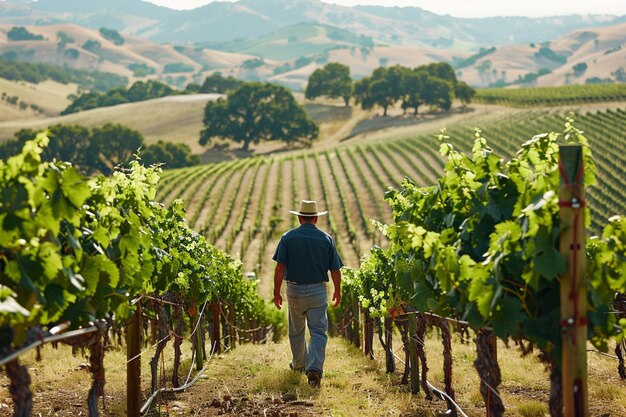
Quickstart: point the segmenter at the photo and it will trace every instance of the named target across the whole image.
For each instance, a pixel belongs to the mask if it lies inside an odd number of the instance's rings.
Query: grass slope
[[[136,103],[132,103],[95,109],[64,116],[59,116],[42,119],[16,120],[0,122],[0,140],[5,140],[12,137],[15,132],[23,128],[42,129],[54,124],[77,124],[93,128],[110,122],[119,123],[141,132],[147,145],[162,139],[169,142],[188,144],[194,153],[200,153],[204,150],[198,144],[204,110],[207,100],[216,99],[217,95],[186,95],[168,97]]]
[[[66,85],[51,81],[47,81],[37,84],[33,84],[26,82],[19,82],[11,81],[0,78],[0,94],[6,93],[9,96],[18,96],[20,101],[24,101],[28,104],[35,104],[42,109],[42,114],[35,113],[31,110],[24,111],[20,110],[17,106],[9,105],[4,101],[0,101],[0,122],[22,119],[35,118],[40,118],[46,116],[57,115],[71,103],[67,96],[76,93],[76,85]]]
[[[399,384],[403,364],[396,359],[396,374],[385,374],[384,354],[375,341],[375,359],[367,359],[360,351],[341,339],[331,337],[328,344],[324,378],[320,389],[309,388],[305,376],[288,369],[290,350],[286,337],[281,342],[257,345],[243,344],[224,354],[214,356],[198,382],[183,393],[159,397],[147,416],[181,416],[212,417],[222,415],[250,416],[255,415],[280,416],[344,416],[377,417],[382,416],[433,417],[446,410],[446,404],[440,400],[427,401],[422,393],[412,397],[407,386]],[[73,356],[69,347],[61,345],[57,351],[48,345],[42,349],[43,362],[36,362],[34,351],[20,358],[21,363],[27,366],[32,379],[34,414],[63,416],[87,414],[86,399],[91,377],[80,365],[88,360],[80,356]],[[549,377],[534,354],[523,358],[516,347],[510,348],[499,342],[498,357],[502,372],[501,395],[509,416],[540,417],[546,415],[549,392]],[[626,416],[626,396],[616,371],[615,360],[589,352],[590,415]],[[484,406],[479,390],[479,379],[473,365],[476,354],[474,344],[461,344],[456,336],[452,347],[453,361],[453,387],[456,401],[466,414],[472,416],[484,415]],[[126,406],[125,350],[115,345],[105,353],[106,385],[105,409],[100,405],[101,415],[107,417],[125,416]],[[429,370],[428,379],[438,389],[443,389],[443,362],[441,342],[434,332],[424,341]],[[10,415],[11,406],[6,376],[0,373],[0,415]],[[166,374],[168,388],[174,354],[169,343],[158,366],[159,375]],[[149,346],[142,357],[142,385],[146,398],[150,379],[149,362],[155,350]],[[180,374],[184,379],[191,363],[190,342],[184,341]],[[396,355],[403,357],[399,334],[394,336]],[[160,376],[159,387],[164,385]]]

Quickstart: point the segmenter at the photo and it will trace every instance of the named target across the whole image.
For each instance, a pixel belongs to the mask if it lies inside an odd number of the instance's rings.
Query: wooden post
[[[354,298],[352,308],[352,312],[353,324],[352,322],[353,330],[353,342],[356,347],[360,348],[361,344],[360,340],[361,336],[360,325],[360,314],[358,300]]]
[[[384,338],[387,349],[386,350],[386,373],[395,373],[395,359],[393,353],[393,320],[389,317],[385,317],[384,322]]]
[[[419,376],[419,368],[417,351],[416,342],[416,325],[415,321],[416,319],[415,314],[409,314],[408,317],[408,334],[409,348],[410,376],[411,394],[419,394],[419,385],[420,381]]]
[[[215,349],[215,353],[221,353],[221,343],[220,320],[220,301],[218,300],[212,304],[213,331],[213,334],[211,339],[212,345],[212,349]]]
[[[236,347],[236,340],[237,336],[236,321],[235,307],[234,304],[230,304],[228,308],[229,314],[229,319],[230,323],[229,323],[231,339],[231,343],[230,348],[232,349]]]
[[[365,356],[367,356],[372,359],[374,358],[373,349],[373,344],[374,328],[373,321],[371,317],[368,309],[363,309],[364,324],[364,328],[363,332],[364,336],[363,351]]]
[[[137,308],[127,328],[127,411],[127,417],[140,417],[141,400],[142,396],[141,387],[141,336],[142,332],[141,313],[141,307],[138,302]]]
[[[202,370],[204,363],[204,358],[202,346],[202,315],[198,313],[198,316],[196,324],[196,335],[195,333],[196,341],[195,345],[196,351],[195,360],[196,368],[198,371]]]
[[[564,417],[588,417],[588,398],[586,345],[587,337],[587,281],[585,275],[585,254],[584,205],[583,164],[582,145],[566,145],[559,148],[561,177],[559,194],[560,216],[560,251],[566,261],[566,271],[560,279],[561,325],[563,329],[562,336],[562,352],[561,363]]]

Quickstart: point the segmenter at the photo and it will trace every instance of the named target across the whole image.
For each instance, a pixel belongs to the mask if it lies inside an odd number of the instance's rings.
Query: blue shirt
[[[309,284],[328,281],[328,270],[339,270],[343,265],[335,246],[332,237],[312,224],[302,224],[299,228],[293,229],[287,232],[281,237],[273,258],[276,262],[286,265],[286,279],[300,284]]]

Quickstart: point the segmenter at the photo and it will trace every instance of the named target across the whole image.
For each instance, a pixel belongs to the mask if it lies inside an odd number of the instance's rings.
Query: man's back
[[[304,224],[299,227],[286,232],[282,237],[273,259],[286,266],[286,280],[301,284],[307,284],[328,281],[328,271],[341,268],[341,264],[332,237],[312,224]]]

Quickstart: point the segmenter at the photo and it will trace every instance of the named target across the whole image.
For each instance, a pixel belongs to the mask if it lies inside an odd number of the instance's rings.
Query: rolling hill
[[[374,7],[370,6],[346,7],[314,0],[242,0],[235,2],[215,2],[187,11],[172,10],[138,0],[106,0],[82,2],[73,0],[39,0],[41,1],[0,2],[0,23],[43,24],[69,22],[97,29],[104,27],[112,28],[127,34],[141,35],[157,42],[178,42],[191,43],[209,41],[227,41],[242,38],[258,38],[284,27],[300,23],[310,23],[334,26],[340,29],[371,37],[379,41],[391,44],[436,47],[459,50],[513,43],[542,42],[581,28],[610,25],[623,21],[623,17],[572,15],[537,19],[521,17],[497,17],[485,19],[465,19],[436,14],[417,7]]]
[[[186,45],[157,44],[142,37],[123,35],[124,43],[120,45],[104,37],[100,32],[72,24],[62,24],[43,26],[25,26],[31,34],[43,36],[43,40],[9,41],[7,34],[14,25],[0,25],[0,55],[30,62],[42,62],[75,68],[92,69],[120,74],[132,80],[149,78],[160,80],[183,89],[189,82],[202,83],[205,77],[216,71],[248,81],[269,81],[279,83],[295,90],[303,90],[311,72],[329,62],[340,62],[350,66],[354,78],[359,79],[368,75],[379,66],[399,64],[410,67],[441,61],[459,65],[457,77],[474,86],[481,87],[510,84],[521,78],[537,75],[529,80],[535,85],[584,84],[588,79],[621,81],[625,66],[626,22],[611,26],[581,29],[556,39],[540,43],[514,44],[494,47],[472,59],[472,53],[439,48],[391,44],[331,26],[318,24],[297,24],[282,28],[260,38]],[[69,42],[61,44],[59,36],[70,38]],[[576,65],[584,65],[584,71],[573,71]]]
[[[19,41],[9,40],[8,33],[16,25],[0,25],[0,55],[9,56],[13,59],[29,62],[46,63],[74,68],[97,70],[115,73],[133,79],[136,67],[143,67],[149,73],[155,73],[149,78],[157,78],[181,86],[192,81],[203,82],[202,71],[213,71],[223,68],[239,68],[245,60],[255,58],[249,55],[207,50],[200,48],[191,48],[157,44],[142,37],[123,35],[123,44],[119,45],[104,37],[100,32],[73,24],[56,24],[44,26],[26,26],[26,30],[35,35],[43,36],[43,40],[27,40]],[[66,36],[70,41],[62,45],[59,36]]]
[[[626,41],[626,22],[616,25],[600,28],[590,28],[575,31],[552,41],[539,44],[511,45],[496,48],[493,52],[479,59],[471,66],[458,71],[460,78],[472,85],[484,87],[499,81],[509,83],[529,73],[538,73],[542,70],[551,71],[537,79],[536,85],[545,86],[552,86],[570,84],[584,84],[588,78],[615,79],[614,73],[626,66],[626,50],[622,48]],[[577,74],[573,67],[578,64],[586,64],[586,70]]]
[[[36,105],[41,111],[35,111],[31,108],[25,109],[20,109],[19,105],[10,104],[4,99],[0,101],[0,123],[7,121],[15,121],[20,120],[19,124],[25,119],[37,119],[57,115],[66,107],[71,103],[67,97],[71,94],[75,94],[78,86],[70,84],[66,85],[51,81],[47,81],[37,84],[10,81],[0,78],[0,95],[3,97],[18,97],[18,102],[21,101],[29,105]]]
[[[146,144],[152,144],[162,139],[168,142],[188,144],[194,153],[201,153],[205,150],[198,144],[199,134],[202,127],[203,111],[207,101],[215,99],[219,96],[211,93],[204,95],[195,95],[175,96],[90,110],[68,115],[45,118],[25,119],[17,119],[0,121],[0,141],[10,139],[17,130],[25,128],[39,130],[55,124],[77,124],[91,128],[98,127],[110,122],[123,124],[142,133]]]

